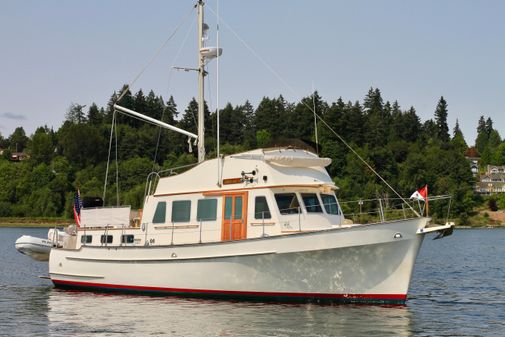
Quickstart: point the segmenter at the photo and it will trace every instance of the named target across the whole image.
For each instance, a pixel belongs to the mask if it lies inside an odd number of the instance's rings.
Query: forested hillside
[[[318,122],[319,145],[315,146],[313,105],[324,120],[404,196],[408,196],[419,187],[429,184],[430,194],[452,194],[454,198],[452,216],[465,218],[479,200],[472,191],[473,179],[469,164],[464,155],[467,145],[457,124],[451,130],[447,122],[448,104],[441,96],[432,119],[422,122],[413,107],[404,109],[396,102],[384,102],[379,89],[371,88],[362,102],[347,102],[340,98],[335,102],[326,102],[316,93],[295,103],[288,102],[281,96],[274,98],[264,97],[256,108],[247,101],[237,106],[227,105],[220,114],[222,152],[229,153],[289,142],[292,138],[303,140],[319,149],[320,155],[332,158],[333,162],[327,169],[339,188],[339,198],[346,200],[392,195],[384,185],[366,168],[322,122]],[[74,191],[79,188],[82,196],[102,196],[103,191],[113,112],[112,107],[118,96],[114,92],[107,107],[72,104],[67,112],[65,121],[57,131],[41,126],[29,138],[20,126],[7,138],[0,137],[0,148],[5,150],[0,161],[0,216],[71,216]],[[117,140],[120,203],[141,207],[146,176],[150,171],[196,162],[196,150],[189,153],[187,139],[183,136],[119,114],[117,118],[118,127],[112,138],[112,159],[115,159],[115,145]],[[121,105],[196,133],[197,102],[193,99],[184,111],[180,111],[172,96],[167,100],[151,91],[146,95],[140,90],[134,94],[129,92],[121,99]],[[482,117],[478,125],[477,149],[482,155],[483,163],[505,164],[505,145],[489,119]],[[216,115],[206,110],[206,137],[207,157],[215,157]],[[115,164],[112,160],[106,200],[106,204],[116,204]],[[18,162],[8,161],[11,152],[27,152],[31,158]]]

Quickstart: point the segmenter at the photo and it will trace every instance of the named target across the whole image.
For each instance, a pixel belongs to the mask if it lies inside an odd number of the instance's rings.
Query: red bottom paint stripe
[[[52,279],[52,281],[56,286],[60,285],[63,286],[85,288],[91,288],[109,290],[122,290],[127,291],[150,292],[182,294],[236,296],[261,297],[305,298],[324,299],[356,300],[383,301],[406,301],[407,294],[340,294],[318,293],[302,293],[280,292],[265,292],[243,291],[212,290],[202,289],[169,288],[129,285],[123,285],[73,281]]]

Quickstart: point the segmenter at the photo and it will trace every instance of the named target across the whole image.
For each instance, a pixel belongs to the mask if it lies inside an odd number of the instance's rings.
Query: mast
[[[204,4],[203,0],[199,0],[197,4],[198,16],[198,56],[199,60],[198,75],[198,163],[205,161],[205,149],[204,136],[205,132],[204,127],[204,79],[206,74],[205,69],[205,58],[201,51],[204,46]]]

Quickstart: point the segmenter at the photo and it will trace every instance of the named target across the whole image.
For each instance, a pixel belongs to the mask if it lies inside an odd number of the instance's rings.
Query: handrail
[[[191,163],[193,164],[188,164],[175,167],[162,170],[157,171],[158,175],[159,174],[166,172],[174,173],[173,171],[181,169],[191,167],[196,166],[200,163]]]
[[[368,203],[363,200],[359,200],[352,202],[341,202],[345,209],[341,209],[338,202],[322,203],[322,209],[334,205],[338,205],[338,222],[336,216],[333,226],[343,225],[345,219],[352,219],[354,224],[371,224],[397,220],[418,218],[409,208],[403,207],[403,203],[391,202],[396,199],[379,199],[367,199]],[[151,222],[143,222],[141,228],[145,237],[144,242],[145,246],[154,243],[154,238],[170,235],[170,245],[176,245],[177,237],[180,233],[186,235],[195,235],[194,243],[220,242],[222,237],[216,233],[222,233],[221,223],[228,220],[221,215],[214,217],[197,219],[197,223],[191,222],[184,222],[179,223],[167,222],[172,226],[160,229],[148,234],[148,227],[156,229]],[[243,213],[249,218],[248,224],[252,223],[255,219],[261,227],[261,232],[257,233],[258,237],[267,237],[273,232],[278,233],[280,224],[288,223],[288,227],[280,227],[290,229],[294,232],[302,232],[308,230],[314,230],[315,218],[310,215],[319,215],[328,216],[329,214],[322,212],[313,213],[302,209],[302,204],[295,207],[288,208],[285,210],[296,210],[296,213],[280,215],[283,210],[275,209]],[[449,199],[449,215],[452,199],[450,195],[444,196],[435,196],[429,199],[430,201],[445,200]],[[108,225],[101,229],[105,235],[103,246],[109,246],[106,235],[109,235],[109,231],[114,229]],[[135,227],[122,226],[119,230],[122,235]],[[230,226],[229,240],[233,240],[232,226]],[[419,204],[421,215],[425,208]],[[214,233],[211,239],[205,234]],[[272,219],[267,226],[266,219]],[[233,223],[233,215],[228,222]],[[414,205],[416,201],[410,201]],[[331,222],[332,218],[327,218]],[[203,225],[208,222],[208,226]],[[279,218],[275,214],[281,217]]]

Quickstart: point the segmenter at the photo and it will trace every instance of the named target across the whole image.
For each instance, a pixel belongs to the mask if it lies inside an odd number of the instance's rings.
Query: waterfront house
[[[475,189],[477,193],[486,194],[502,193],[505,192],[505,166],[487,165],[486,172],[485,174],[481,175],[479,180],[476,184]]]
[[[11,154],[9,160],[12,161],[18,162],[21,161],[28,159],[29,159],[29,155],[27,153],[23,152],[14,152],[12,153]]]
[[[479,163],[480,157],[476,148],[474,147],[469,147],[465,152],[465,157],[469,160],[472,173],[475,178],[478,174],[479,170]]]

